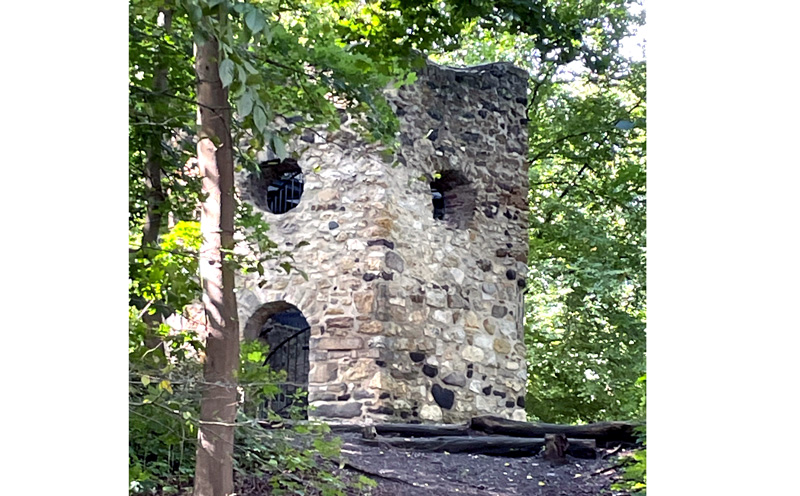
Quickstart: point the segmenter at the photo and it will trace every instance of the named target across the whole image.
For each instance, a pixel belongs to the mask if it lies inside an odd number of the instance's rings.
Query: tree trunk
[[[154,132],[151,136],[147,154],[147,161],[144,175],[147,192],[147,212],[144,224],[142,228],[142,237],[141,246],[145,249],[151,245],[156,245],[163,218],[161,210],[165,197],[161,183],[163,162],[161,146],[163,136]],[[161,352],[165,352],[163,340],[157,335],[156,330],[162,320],[162,315],[158,312],[152,314],[145,312],[142,318],[147,327],[147,334],[145,338],[145,346],[150,349],[158,348]],[[168,87],[168,68],[162,66],[156,68],[154,72],[153,90],[157,94],[164,92]],[[170,32],[173,14],[171,10],[160,9],[159,13],[163,16],[163,26],[166,33]]]
[[[233,459],[234,425],[237,408],[237,382],[235,374],[239,361],[239,336],[234,288],[234,273],[231,264],[225,261],[225,252],[233,248],[234,192],[233,179],[233,160],[230,129],[231,115],[227,90],[222,87],[218,66],[220,54],[217,40],[212,39],[197,48],[195,69],[198,79],[197,95],[200,132],[198,147],[198,159],[203,193],[207,195],[201,214],[201,229],[203,240],[200,256],[200,273],[203,284],[203,301],[206,319],[207,335],[194,489],[193,496],[227,496],[233,493]]]
[[[163,136],[159,133],[152,133],[147,153],[147,161],[144,173],[145,183],[147,190],[147,212],[145,222],[142,228],[142,246],[156,244],[162,221],[162,215],[161,208],[165,198],[161,182],[162,175],[163,157],[161,148]],[[155,94],[154,98],[166,98],[162,95],[168,88],[168,67],[161,65],[154,70],[153,90]],[[173,11],[166,9],[159,9],[159,17],[163,16],[163,26],[165,33],[169,33],[171,29]]]

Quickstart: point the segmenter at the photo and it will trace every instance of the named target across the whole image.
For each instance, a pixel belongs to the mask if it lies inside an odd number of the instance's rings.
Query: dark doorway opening
[[[286,380],[279,384],[280,391],[274,399],[268,400],[266,406],[277,414],[289,418],[291,407],[301,407],[302,417],[307,418],[307,409],[308,403],[307,394],[296,396],[299,390],[308,392],[310,327],[302,312],[296,307],[284,301],[279,301],[263,305],[252,316],[245,330],[245,335],[249,335],[247,327],[257,331],[257,337],[269,344],[269,351],[264,363],[274,370],[286,371]]]

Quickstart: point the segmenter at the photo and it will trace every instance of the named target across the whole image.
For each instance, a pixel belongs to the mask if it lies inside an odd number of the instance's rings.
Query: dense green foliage
[[[198,206],[202,199],[195,157],[197,137],[193,43],[214,35],[221,43],[220,75],[234,111],[233,134],[237,166],[255,170],[255,152],[269,146],[280,158],[286,155],[287,128],[280,126],[281,117],[302,120],[297,130],[317,124],[338,127],[341,109],[363,116],[363,136],[392,146],[398,124],[380,93],[387,85],[411,82],[420,53],[457,66],[505,59],[531,72],[529,115],[531,209],[530,264],[526,301],[526,341],[529,352],[529,386],[526,404],[532,418],[556,422],[581,422],[644,417],[645,327],[645,64],[621,57],[618,44],[641,19],[630,12],[635,0],[554,1],[550,0],[387,0],[371,2],[348,0],[132,0],[130,4],[129,207],[130,249],[130,470],[132,492],[173,491],[192,483],[203,342],[192,329],[174,329],[163,322],[200,299],[196,254],[200,245]],[[246,345],[242,348],[241,391],[235,466],[244,474],[268,474],[277,491],[301,494],[312,480],[323,494],[341,494],[342,484],[317,457],[337,459],[336,442],[302,441],[304,432],[288,434],[291,440],[254,425],[263,398],[272,394],[280,375],[261,366],[265,350]],[[245,204],[237,205],[237,239],[249,245],[256,258],[230,258],[240,270],[258,271],[270,283],[261,261],[285,257],[284,270],[292,270],[290,254],[279,252],[268,238],[268,225]],[[149,223],[156,223],[156,242],[142,242]],[[309,426],[318,435],[325,428]]]
[[[554,420],[588,421],[643,417],[640,401],[643,391],[637,380],[645,372],[645,253],[644,82],[643,67],[636,64],[618,86],[604,88],[598,85],[558,86],[543,94],[546,100],[533,117],[532,134],[530,270],[527,317],[531,380],[529,395],[533,415]]]
[[[629,11],[634,1],[594,1],[586,2],[547,3],[548,18],[556,21],[552,39],[573,42],[544,44],[531,25],[500,18],[494,26],[479,21],[465,28],[460,49],[440,57],[443,62],[469,65],[499,60],[511,61],[531,72],[529,113],[530,201],[531,220],[529,270],[526,303],[526,342],[529,352],[529,385],[526,406],[531,417],[552,422],[585,422],[612,419],[644,418],[644,387],[638,380],[645,372],[645,177],[645,63],[628,60],[619,53],[620,41],[644,18]]]

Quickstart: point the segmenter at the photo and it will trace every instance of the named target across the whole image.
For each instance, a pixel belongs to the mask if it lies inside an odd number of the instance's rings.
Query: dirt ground
[[[361,434],[345,433],[340,435],[343,441],[342,454],[350,461],[346,469],[354,474],[363,473],[378,482],[378,486],[373,492],[374,496],[415,495],[433,496],[456,495],[481,496],[548,496],[621,495],[627,493],[611,491],[610,487],[619,470],[611,468],[615,462],[607,459],[586,460],[568,457],[568,464],[556,466],[538,456],[509,458],[470,454],[452,454],[409,451],[380,446],[367,446],[358,442]],[[598,450],[601,456],[604,450]]]
[[[628,451],[598,449],[598,459],[580,459],[567,456],[567,463],[555,465],[538,455],[509,457],[459,453],[455,454],[406,450],[378,445],[367,445],[361,442],[361,433],[336,433],[342,440],[341,455],[345,463],[339,474],[346,480],[355,480],[362,474],[377,482],[377,487],[371,490],[370,496],[574,496],[623,496],[629,493],[611,490],[611,485],[621,474],[618,456],[629,454]],[[249,478],[239,482],[237,496],[268,496],[272,493],[268,479]],[[306,487],[305,494],[319,494],[313,487]],[[362,494],[354,489],[350,494]]]

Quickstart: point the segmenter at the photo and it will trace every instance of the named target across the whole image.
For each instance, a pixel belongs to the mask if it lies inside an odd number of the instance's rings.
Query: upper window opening
[[[287,172],[271,182],[267,189],[267,201],[269,210],[275,214],[281,214],[296,207],[299,203],[302,195],[304,183],[302,173],[298,171],[296,172]]]
[[[304,187],[304,178],[301,170],[294,159],[287,159],[283,161],[273,160],[261,164],[261,175],[255,174],[251,177],[251,183],[253,187],[253,201],[257,206],[274,214],[283,214],[299,205]]]
[[[433,219],[444,221],[450,227],[458,229],[466,229],[473,216],[476,202],[476,192],[470,181],[459,171],[447,170],[438,174],[435,180],[430,183],[432,197],[433,213]]]

